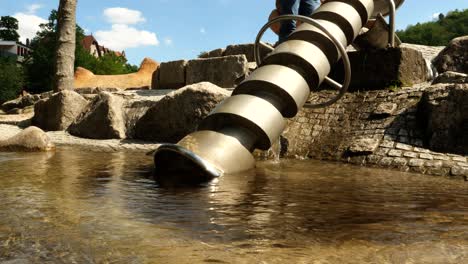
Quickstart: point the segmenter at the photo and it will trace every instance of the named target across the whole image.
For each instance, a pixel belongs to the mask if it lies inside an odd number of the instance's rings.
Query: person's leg
[[[320,0],[300,0],[299,15],[308,16],[310,16],[320,5]]]
[[[298,13],[300,0],[280,0],[280,15],[296,14],[297,15]],[[288,39],[286,38],[295,30],[296,24],[295,26],[295,21],[290,20],[281,22],[281,28],[279,34],[279,43],[281,43]]]

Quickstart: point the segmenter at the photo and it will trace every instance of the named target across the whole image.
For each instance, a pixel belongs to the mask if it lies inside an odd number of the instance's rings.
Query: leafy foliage
[[[58,14],[56,10],[52,10],[47,23],[39,25],[41,29],[31,43],[32,51],[30,59],[26,66],[28,78],[28,90],[33,93],[37,93],[52,90],[54,83],[54,67],[55,53],[57,45],[57,16]],[[77,25],[76,34],[75,68],[80,67],[86,68],[96,74],[105,74],[107,75],[132,73],[139,69],[135,66],[128,64],[126,59],[111,53],[106,54],[100,58],[96,58],[83,48],[82,43],[85,36],[83,29]]]
[[[396,31],[397,34],[403,42],[417,44],[433,46],[445,46],[453,39],[460,36],[468,35],[468,9],[466,9],[461,11],[457,10],[450,12],[445,15],[441,14],[437,21],[423,23],[419,23],[407,27],[406,30]]]
[[[0,19],[0,38],[1,40],[10,41],[18,41],[20,36],[17,32],[18,28],[18,21],[16,18],[9,16],[1,16]]]
[[[16,98],[19,93],[22,89],[24,84],[24,74],[22,68],[16,64],[16,58],[4,58],[0,57],[0,103]]]

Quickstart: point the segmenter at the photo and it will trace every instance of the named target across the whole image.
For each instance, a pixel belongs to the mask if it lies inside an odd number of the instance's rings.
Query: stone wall
[[[426,125],[429,121],[420,112],[421,99],[432,90],[430,86],[415,88],[404,88],[398,91],[381,90],[346,94],[344,98],[337,103],[327,108],[321,109],[311,109],[306,107],[293,119],[289,121],[287,130],[283,133],[282,146],[282,155],[286,157],[302,157],[345,162],[360,165],[383,167],[434,175],[448,175],[464,177],[468,176],[467,148],[461,155],[437,152],[429,149],[430,144],[426,136]],[[331,96],[329,92],[319,92],[319,96],[326,98]]]

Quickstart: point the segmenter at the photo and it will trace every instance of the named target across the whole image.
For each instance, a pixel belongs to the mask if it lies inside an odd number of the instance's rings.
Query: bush
[[[24,84],[24,73],[22,67],[17,66],[15,58],[0,58],[0,103],[10,100],[15,99],[18,95],[22,89]]]

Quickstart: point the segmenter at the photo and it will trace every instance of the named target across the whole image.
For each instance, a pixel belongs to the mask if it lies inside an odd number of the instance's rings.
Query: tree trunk
[[[70,90],[73,89],[74,81],[74,69],[75,53],[76,31],[76,0],[60,0],[57,23],[58,27],[58,39],[56,57],[56,61],[55,84],[54,91]]]

